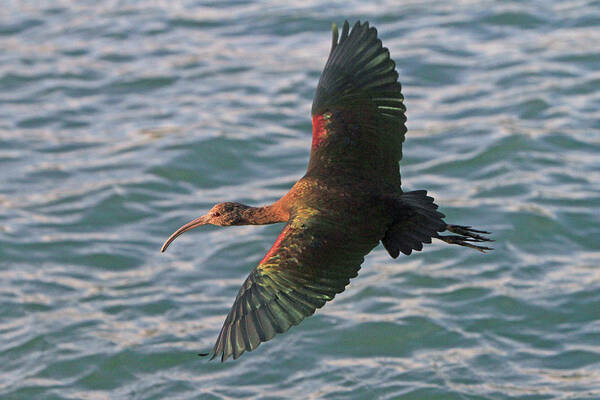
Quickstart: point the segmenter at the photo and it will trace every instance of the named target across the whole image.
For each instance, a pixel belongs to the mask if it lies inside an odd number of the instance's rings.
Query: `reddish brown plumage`
[[[290,228],[290,226],[286,226],[279,235],[268,252],[267,252],[263,258],[259,263],[259,265],[264,263],[270,259],[279,249],[281,243],[286,236],[289,232]]]
[[[163,245],[163,251],[178,236],[186,231],[205,224],[228,225],[287,223],[271,248],[243,284],[227,317],[213,349],[213,358],[220,356],[223,361],[231,355],[235,358],[297,324],[344,290],[352,277],[356,276],[364,257],[381,241],[392,257],[418,250],[433,238],[483,251],[489,248],[473,244],[487,239],[468,227],[447,225],[433,200],[425,191],[402,192],[398,163],[402,156],[402,145],[406,131],[403,98],[394,63],[369,24],[356,23],[351,32],[346,21],[340,37],[334,24],[331,51],[318,85],[313,103],[313,136],[309,163],[306,174],[277,203],[264,207],[250,207],[237,203],[221,203],[212,208],[209,213],[185,225],[174,233]],[[455,235],[444,236],[438,233],[446,230]]]
[[[312,118],[313,132],[312,144],[311,147],[314,148],[318,148],[321,143],[325,140],[326,134],[325,123],[326,123],[325,119],[323,115],[316,115]]]

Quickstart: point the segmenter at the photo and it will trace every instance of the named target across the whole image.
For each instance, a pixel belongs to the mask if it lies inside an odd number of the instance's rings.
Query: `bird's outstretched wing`
[[[386,181],[399,178],[398,162],[402,156],[402,145],[406,131],[405,122],[405,109],[394,61],[390,57],[388,49],[383,47],[374,27],[370,27],[368,22],[355,24],[351,31],[346,20],[339,37],[337,26],[333,25],[333,35],[331,51],[318,84],[312,106],[313,138],[308,174],[330,173],[334,170],[355,175],[368,174],[367,178],[377,176]]]
[[[222,362],[232,355],[235,360],[245,351],[252,351],[262,342],[268,341],[278,333],[282,333],[312,314],[338,293],[343,292],[352,277],[356,276],[366,254],[375,246],[383,233],[370,228],[362,229],[361,234],[346,226],[340,226],[339,220],[324,215],[314,210],[304,210],[296,213],[283,230],[270,250],[260,263],[250,274],[243,284],[227,317],[212,351],[212,359],[219,356]]]

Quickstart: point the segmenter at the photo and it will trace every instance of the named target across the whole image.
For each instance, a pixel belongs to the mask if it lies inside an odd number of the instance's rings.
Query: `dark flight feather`
[[[351,279],[357,275],[365,256],[381,241],[392,257],[420,250],[434,238],[483,251],[490,249],[474,243],[489,241],[478,231],[466,226],[447,225],[432,198],[424,190],[402,193],[399,166],[406,129],[405,107],[395,63],[377,35],[376,29],[358,21],[352,28],[345,20],[341,32],[333,25],[331,50],[319,82],[312,105],[313,125],[313,141],[307,172],[282,199],[270,206],[259,208],[245,206],[251,217],[255,212],[256,220],[247,219],[243,222],[260,224],[287,221],[286,226],[264,258],[243,283],[229,312],[210,355],[223,361],[231,357],[235,359],[297,324],[345,290]],[[441,235],[445,230],[452,235]]]
[[[334,216],[303,214],[299,212],[290,221],[282,233],[283,237],[268,259],[264,260],[252,271],[242,286],[226,319],[212,351],[211,359],[218,357],[223,361],[232,355],[235,360],[244,352],[254,350],[260,343],[271,339],[277,333],[282,333],[312,314],[345,289],[351,278],[356,275],[365,256],[377,243],[378,235],[359,235],[360,226],[354,229],[340,229],[339,222]]]
[[[388,49],[383,47],[374,27],[370,27],[368,22],[363,23],[357,22],[350,32],[349,23],[345,21],[338,42],[338,30],[334,24],[331,50],[317,87],[312,107],[314,129],[313,146],[307,174],[314,175],[342,171],[353,174],[359,178],[370,176],[400,186],[400,179],[398,163],[402,156],[402,145],[406,131],[405,123],[406,119],[402,93],[394,62],[390,57]],[[316,122],[324,125],[315,126]]]

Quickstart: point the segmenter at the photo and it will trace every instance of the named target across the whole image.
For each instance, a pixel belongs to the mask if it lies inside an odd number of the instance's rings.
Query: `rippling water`
[[[7,1],[0,11],[0,395],[2,399],[322,398],[475,399],[600,399],[600,2],[588,1],[327,2],[305,1],[295,3],[242,1],[130,2],[55,1],[45,3]],[[435,242],[422,252],[392,260],[381,246],[368,256],[361,273],[343,294],[297,327],[232,363],[208,363],[195,355],[210,348],[243,279],[270,246],[282,226],[209,228],[183,236],[167,254],[159,254],[160,243],[180,224],[205,212],[215,201],[234,200],[256,205],[275,201],[304,173],[310,145],[310,102],[329,49],[331,23],[345,20],[371,20],[396,61],[408,109],[408,132],[401,168],[406,189],[430,189],[449,221],[493,230],[496,250],[487,255]]]

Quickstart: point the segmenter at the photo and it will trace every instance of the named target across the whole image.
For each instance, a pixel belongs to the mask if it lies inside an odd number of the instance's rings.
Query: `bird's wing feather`
[[[388,49],[383,47],[374,27],[369,27],[368,22],[355,24],[351,31],[346,20],[339,37],[337,28],[334,24],[331,51],[318,84],[312,106],[313,126],[313,142],[308,170],[317,172],[325,168],[329,172],[338,165],[341,170],[353,169],[365,171],[369,169],[371,174],[380,174],[385,179],[389,179],[390,174],[399,176],[398,163],[402,156],[402,145],[406,131],[405,123],[406,119],[402,93],[394,62],[390,57]]]
[[[262,342],[270,340],[275,334],[284,332],[301,321],[345,289],[351,278],[356,276],[365,256],[376,244],[382,232],[374,232],[361,235],[345,227],[341,227],[335,218],[325,216],[313,210],[305,210],[295,215],[281,233],[272,248],[244,282],[226,319],[212,351],[212,358],[219,357],[223,361],[232,355],[235,360],[245,351],[252,351]]]

